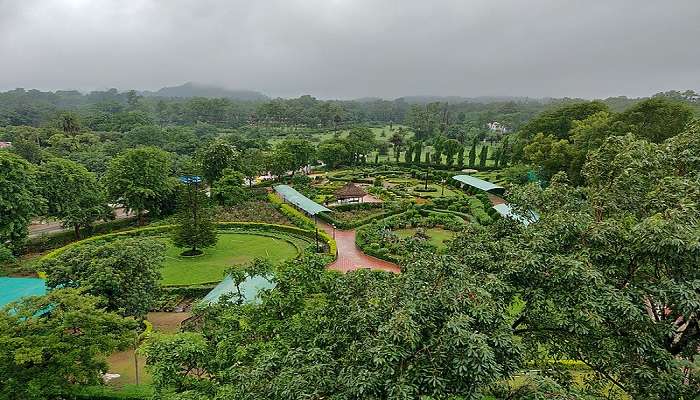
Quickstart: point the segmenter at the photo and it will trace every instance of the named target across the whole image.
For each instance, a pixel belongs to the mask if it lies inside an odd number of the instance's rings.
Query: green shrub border
[[[367,224],[372,222],[405,212],[405,210],[395,209],[361,219],[350,222],[344,221],[339,220],[333,217],[332,213],[322,212],[318,214],[319,218],[324,221],[330,224],[335,225],[336,228],[342,230],[347,230],[356,228]]]
[[[82,245],[95,242],[125,237],[132,237],[145,236],[168,232],[176,226],[174,225],[162,225],[162,226],[138,228],[130,230],[118,232],[95,236],[68,244],[52,251],[43,256],[40,260],[44,261],[53,259],[64,252]],[[216,224],[218,229],[224,230],[243,229],[250,229],[271,232],[276,231],[299,235],[303,237],[315,239],[315,231],[285,225],[251,222],[220,222]],[[319,237],[328,247],[328,253],[336,258],[337,248],[335,241],[328,235],[324,232],[320,230]]]
[[[315,235],[316,226],[313,220],[304,214],[288,204],[284,203],[284,201],[274,193],[270,193],[268,193],[268,200],[295,225],[300,229],[310,233],[314,239]],[[319,237],[328,245],[328,253],[334,257],[334,260],[337,256],[337,245],[334,239],[321,229],[318,230]],[[321,216],[324,213],[320,213],[317,215]],[[275,226],[286,227],[282,225],[277,225]]]

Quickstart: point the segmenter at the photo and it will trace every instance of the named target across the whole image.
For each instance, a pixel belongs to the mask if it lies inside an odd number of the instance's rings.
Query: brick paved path
[[[398,273],[400,272],[400,267],[393,263],[386,261],[364,254],[355,244],[355,230],[342,231],[335,229],[335,239],[337,244],[338,252],[337,260],[328,266],[328,268],[344,272],[355,270],[361,268],[366,268],[375,269]],[[329,225],[325,223],[319,222],[319,227],[326,231],[329,235],[333,236],[333,228]]]

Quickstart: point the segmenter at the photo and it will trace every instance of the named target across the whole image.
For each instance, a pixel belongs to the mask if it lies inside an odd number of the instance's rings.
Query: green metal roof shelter
[[[249,277],[241,284],[241,293],[244,297],[244,303],[250,303],[256,304],[261,303],[258,294],[261,290],[274,288],[275,284],[264,277],[255,275],[257,276]],[[201,300],[202,303],[208,305],[218,302],[222,296],[237,293],[237,289],[232,277],[229,275],[221,282]]]
[[[301,209],[310,215],[315,215],[321,212],[327,211],[331,211],[331,210],[313,201],[300,193],[288,185],[278,185],[274,187],[275,191],[286,201]]]
[[[490,193],[501,195],[505,192],[505,188],[487,181],[468,175],[455,175],[453,179],[473,187],[480,190]]]
[[[494,209],[503,217],[513,219],[521,223],[526,226],[539,220],[539,215],[532,210],[528,211],[526,215],[523,215],[515,212],[512,207],[508,204],[498,204],[491,207]]]

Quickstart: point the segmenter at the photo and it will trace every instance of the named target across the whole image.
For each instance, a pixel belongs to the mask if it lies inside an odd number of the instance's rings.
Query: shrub
[[[417,192],[437,192],[438,189],[436,187],[432,186],[428,186],[427,188],[423,185],[418,185],[414,187],[413,190]]]
[[[14,263],[16,260],[11,250],[5,246],[4,245],[0,245],[0,265]]]

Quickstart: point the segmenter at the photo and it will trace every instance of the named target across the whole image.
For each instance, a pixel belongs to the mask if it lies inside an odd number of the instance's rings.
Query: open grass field
[[[275,263],[295,257],[300,249],[306,246],[308,242],[298,239],[281,235],[244,233],[220,233],[218,242],[214,247],[205,249],[203,255],[195,257],[180,257],[182,249],[175,247],[168,238],[161,238],[167,245],[164,267],[161,271],[162,277],[162,284],[166,286],[191,285],[218,282],[224,278],[223,274],[224,270],[233,265],[246,263],[256,258],[266,258]]]
[[[430,237],[429,242],[435,246],[439,249],[444,249],[446,246],[444,242],[451,239],[455,236],[455,232],[447,230],[440,228],[429,228],[425,230],[426,234]],[[405,229],[400,229],[392,231],[399,236],[405,238],[415,235],[417,228],[407,228]]]

